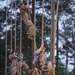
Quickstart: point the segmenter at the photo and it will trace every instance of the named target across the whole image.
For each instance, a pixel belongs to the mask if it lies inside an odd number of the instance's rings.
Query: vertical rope
[[[44,0],[42,2],[42,44],[44,44]]]
[[[20,14],[20,60],[21,62],[21,58],[22,46],[22,16]],[[22,75],[21,72],[22,71],[21,68],[21,63],[20,66],[20,75]],[[22,0],[19,1],[22,3]]]
[[[36,29],[36,1],[36,0],[34,0],[34,23]],[[35,32],[34,37],[34,52],[36,49],[36,30],[35,30],[34,34]]]
[[[56,38],[56,57],[58,57],[59,56],[58,51],[58,42],[59,38],[58,35],[59,31],[58,28],[59,30],[58,25],[58,21],[59,17],[57,18],[57,22],[56,33],[57,31]],[[58,67],[58,59],[56,62],[56,67]],[[59,10],[59,8],[60,0],[59,0],[58,7],[58,12]],[[59,14],[59,12],[57,13]]]
[[[36,28],[36,0],[34,0],[34,24]]]
[[[15,1],[15,35],[14,46],[14,50],[16,53],[16,0]]]
[[[12,53],[12,0],[11,1],[11,8],[10,6],[11,10],[11,25],[10,36],[10,49]],[[11,71],[10,70],[10,75],[11,75]],[[11,67],[10,68],[11,70]]]
[[[54,66],[54,56],[55,48],[55,44],[54,33],[55,35],[54,30],[54,18],[55,6],[55,0],[51,0],[51,18],[52,16],[51,21],[51,60],[53,68]]]
[[[57,6],[56,15],[56,21],[55,25],[57,26],[58,18],[58,12],[59,8],[60,0],[58,0]]]
[[[53,75],[55,75],[55,70],[54,66],[55,60],[54,61],[55,57],[54,59],[55,47],[55,32],[54,31],[55,27],[54,22],[54,18],[55,6],[55,0],[51,0],[51,59],[52,65],[54,69]]]
[[[55,46],[56,42],[56,32],[57,28],[56,30],[57,26],[58,18],[58,13],[59,5],[60,1],[58,0],[56,13],[56,20],[54,24],[54,30],[53,28],[54,31],[53,36],[54,42],[54,46],[53,59],[54,64],[55,62],[55,52],[56,44]]]
[[[58,0],[56,13],[56,21],[54,27],[54,34],[55,44],[56,42],[56,29],[57,31],[56,27],[57,29],[58,17],[58,12],[59,8],[60,0]],[[57,42],[57,44],[58,44],[58,43]],[[57,45],[53,44],[56,45],[54,47]],[[54,57],[54,59],[55,59],[55,58]],[[55,74],[54,73],[54,75],[55,75]]]
[[[20,60],[21,62],[21,58],[22,48],[22,16],[20,16]],[[20,66],[20,75],[21,75],[21,64]]]
[[[6,41],[5,52],[5,75],[7,75],[7,25],[8,27],[7,18],[7,13],[8,9],[7,11],[8,6],[7,8],[8,4],[8,0],[6,0]]]
[[[12,0],[11,1],[11,28],[10,39],[11,39],[10,42],[10,49],[12,49]]]
[[[58,12],[59,4],[59,0],[58,0],[56,13],[56,22],[54,24],[54,10],[55,4],[55,0],[52,0],[51,3],[52,10],[51,15],[52,13],[51,17],[52,15],[51,26],[52,24],[51,37],[51,42],[52,40],[51,45],[51,57],[52,55],[51,59],[53,67],[54,67],[55,59],[55,49],[56,37],[56,29],[58,18]],[[55,75],[55,71],[54,74],[52,75]],[[53,34],[53,32],[54,32],[54,33]]]
[[[55,35],[54,33],[55,37],[54,35],[55,38],[53,38],[56,39],[56,34],[57,27],[58,19],[58,12],[59,8],[60,0],[58,0],[56,13],[56,20],[54,30]],[[55,44],[56,42],[56,40],[55,40]]]

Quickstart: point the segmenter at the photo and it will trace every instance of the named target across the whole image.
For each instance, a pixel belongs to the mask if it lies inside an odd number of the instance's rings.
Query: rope
[[[22,21],[20,18],[20,60],[21,62],[21,58],[22,48]],[[20,75],[21,75],[21,65],[20,67]],[[21,16],[19,17],[21,18]]]
[[[59,8],[60,0],[58,0],[56,13],[56,20],[54,30],[54,34],[55,32],[54,37],[57,37],[56,36],[56,32],[57,28],[58,16],[58,12]],[[53,38],[55,39],[57,38]],[[56,43],[56,42],[55,41],[55,43]]]
[[[12,49],[12,0],[11,1],[11,28],[10,39],[11,39],[10,44],[10,49]]]
[[[44,0],[42,2],[42,44],[44,44]]]
[[[57,28],[56,30],[57,26],[58,18],[58,13],[60,1],[58,0],[56,13],[56,21],[54,27],[54,50],[56,47],[55,48],[56,44],[55,46],[56,41],[56,32]],[[55,53],[54,53],[53,60],[54,62],[55,57]],[[54,75],[55,75],[55,73],[54,71]],[[53,51],[55,52],[55,50]],[[55,71],[55,67],[54,70]]]
[[[8,0],[6,0],[6,42],[5,53],[5,75],[7,75],[7,25],[8,27],[7,22],[7,10]]]
[[[36,12],[35,13],[36,7],[36,0],[34,0],[34,24],[36,29]],[[35,32],[34,37],[34,52],[36,49],[36,30],[35,30],[34,34]]]
[[[15,1],[15,34],[14,38],[15,36],[14,45],[14,50],[16,53],[16,0]]]
[[[10,36],[10,48],[12,53],[12,0],[11,1],[11,8],[10,6],[11,10],[11,25]],[[11,75],[11,71],[10,70],[10,75]]]
[[[55,52],[54,54],[55,50],[56,46],[55,48],[56,44],[55,46],[56,40],[56,32],[57,28],[56,30],[57,26],[58,18],[58,13],[59,5],[60,1],[58,0],[56,13],[56,21],[54,25],[54,35],[53,33],[54,38],[53,36],[54,42],[54,50],[53,54],[54,52],[53,57],[53,62],[55,58]]]
[[[54,12],[55,4],[55,0],[52,0],[51,2],[52,10],[51,14],[52,18],[51,23],[52,26],[51,31],[51,56],[52,66],[54,67],[55,59],[55,52],[54,54],[55,50],[55,45],[56,41],[55,43],[56,35],[56,29],[58,18],[58,12],[59,4],[59,0],[58,0],[56,13],[56,21],[54,25]],[[55,75],[55,70],[53,74],[54,75]],[[54,32],[54,33],[53,34],[53,32]],[[54,68],[54,69],[55,69],[56,68]]]
[[[58,0],[57,6],[56,15],[56,21],[55,26],[57,26],[58,18],[58,12],[59,8],[60,0]]]
[[[51,58],[52,66],[55,66],[53,65],[54,61],[54,49],[55,51],[54,44],[55,44],[54,33],[53,34],[54,30],[54,14],[55,10],[54,12],[55,8],[55,0],[51,0],[51,18],[52,16],[51,23]]]
[[[20,16],[20,60],[21,62],[21,58],[22,48],[22,16]],[[20,66],[20,75],[21,75],[21,64]]]
[[[52,16],[51,23],[51,27],[52,25],[51,32],[51,60],[53,68],[54,66],[54,62],[55,62],[54,58],[55,46],[55,33],[53,33],[55,28],[53,27],[55,27],[54,22],[54,18],[55,6],[55,0],[51,0],[51,18]],[[53,72],[53,75],[55,75],[55,72]],[[54,67],[54,69],[55,69],[55,68]]]

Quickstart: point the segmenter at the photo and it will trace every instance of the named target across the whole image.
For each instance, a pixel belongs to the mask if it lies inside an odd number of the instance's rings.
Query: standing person
[[[28,5],[27,4],[27,0],[25,3],[21,3],[20,8],[20,12],[22,16],[23,20],[25,24],[28,28],[27,34],[29,39],[32,40],[34,39],[35,31],[35,27],[31,20],[30,19],[30,9]]]

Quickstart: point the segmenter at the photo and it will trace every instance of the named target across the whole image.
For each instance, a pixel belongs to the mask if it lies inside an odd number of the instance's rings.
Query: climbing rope
[[[58,10],[59,10],[59,3],[60,3],[60,0],[58,0],[58,2],[57,2],[57,8],[56,8],[56,19],[54,24],[54,34],[53,35],[54,35],[54,50],[56,47],[55,47],[56,45],[55,44],[56,43],[56,31],[57,29],[56,29],[57,28],[57,22],[58,22]],[[53,58],[53,60],[56,58]],[[54,53],[54,55],[56,54]],[[55,52],[55,51],[54,51]],[[55,56],[54,56],[55,57]]]
[[[55,70],[54,66],[55,60],[55,31],[54,33],[55,29],[54,31],[55,27],[54,20],[55,22],[54,18],[55,10],[55,0],[51,0],[51,52],[50,50],[51,54],[51,58],[52,66]],[[55,72],[52,74],[55,75]]]
[[[54,22],[54,18],[55,6],[55,0],[51,0],[51,9],[52,7],[51,14],[51,18],[52,16],[51,23],[52,26],[51,31],[51,59],[52,65],[54,69],[54,71],[53,75],[55,75],[55,70],[54,66],[55,60],[55,49],[56,37],[56,29],[58,18],[58,14],[59,4],[59,0],[58,0],[56,13],[56,22]]]
[[[55,26],[54,26],[54,39],[57,39],[57,37],[56,37],[56,31],[57,31],[57,23],[58,23],[58,11],[59,11],[59,4],[60,4],[60,0],[58,0],[58,2],[57,2],[57,8],[56,8],[56,20],[55,20]],[[55,40],[55,43],[56,43],[56,40]],[[55,46],[56,46],[56,45]],[[56,47],[55,47],[56,48]]]
[[[8,0],[6,0],[6,40],[5,51],[5,75],[7,75],[7,25],[8,27],[7,18],[7,12],[8,14],[7,10],[8,12],[7,8],[8,4]]]
[[[54,37],[54,39],[57,39],[56,37],[56,33],[58,20],[58,14],[59,8],[60,0],[58,0],[57,4],[56,15],[56,19],[54,29],[54,34],[55,32]],[[56,40],[55,41],[56,44]],[[56,46],[56,45],[55,44],[55,46]],[[55,70],[54,69],[54,71],[55,71]]]
[[[10,38],[10,49],[12,49],[12,0],[11,1],[11,27]]]
[[[21,62],[21,58],[22,48],[22,16],[20,14],[20,60]],[[21,72],[22,71],[21,68],[21,63],[20,66],[20,75],[22,75]],[[21,3],[24,1],[20,0]]]
[[[16,13],[17,15],[16,8],[16,0],[15,1],[15,29],[14,40],[14,52],[16,52]]]
[[[55,26],[55,30],[54,28],[55,32],[54,31],[55,35],[56,37],[56,29],[57,31],[56,27],[57,28],[58,16],[58,12],[59,8],[60,0],[58,0],[56,13],[56,17]]]
[[[35,12],[36,8],[36,0],[34,0],[34,24],[36,29],[36,10]],[[36,49],[36,31],[35,29],[34,36],[34,52]]]
[[[55,46],[54,48],[55,44],[54,33],[53,34],[54,30],[54,18],[55,6],[55,0],[51,0],[51,58],[52,66],[55,66],[53,65],[54,61],[54,54]]]
[[[42,2],[42,44],[44,44],[44,0]]]

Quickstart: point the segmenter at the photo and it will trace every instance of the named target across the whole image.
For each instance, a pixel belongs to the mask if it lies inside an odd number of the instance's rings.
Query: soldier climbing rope
[[[35,16],[36,18],[35,12],[36,8],[35,10],[35,5],[34,6],[34,17],[35,21],[34,19],[34,25],[31,20],[29,5],[28,7],[29,2],[30,1],[26,0],[26,3],[22,3],[22,0],[21,1],[22,4],[20,6],[20,14],[21,12],[20,19],[20,55],[22,52],[22,18],[25,24],[28,28],[27,34],[29,39],[31,40],[35,40],[34,41],[34,45],[36,45],[35,43],[36,43],[35,39],[36,41],[36,31],[35,33],[36,29],[35,31],[36,27],[36,21]],[[40,59],[40,65],[42,66],[41,69],[41,70],[46,71],[47,71],[47,74],[50,75],[50,74],[55,75],[54,67],[53,63],[54,65],[54,58],[55,60],[54,56],[55,42],[56,28],[55,26],[57,25],[58,13],[59,4],[59,0],[58,1],[57,6],[56,19],[56,23],[54,26],[54,20],[53,22],[54,18],[54,14],[53,13],[54,13],[54,9],[53,4],[54,1],[52,0],[52,8],[53,6],[52,10],[52,23],[51,21],[52,25],[52,32],[51,30],[52,35],[51,35],[53,39],[52,40],[53,43],[51,45],[51,53],[52,57],[51,58],[51,62],[50,62],[47,64],[48,66],[43,65],[46,63],[46,60],[44,60],[44,63],[42,59]],[[27,69],[29,69],[29,67],[26,63],[22,62],[21,63],[21,59],[20,62],[18,62],[17,57],[17,55],[12,55],[14,54],[11,55],[10,53],[9,58],[11,61],[13,57],[14,59],[14,64],[16,61],[16,64],[20,64],[17,66],[20,67],[20,75],[22,74],[21,71],[22,71],[21,67],[23,66]],[[43,36],[44,30],[44,0],[42,2],[42,45],[44,45],[44,34]],[[5,75],[7,75],[7,10],[6,12],[6,50],[5,55],[6,53],[5,62]],[[15,30],[14,34],[15,32],[14,38],[15,36],[14,40],[15,38],[14,43],[14,52],[16,52],[16,28],[17,30],[16,26],[16,18],[15,20]],[[35,71],[36,73],[36,75],[39,75],[39,71],[38,73],[39,68],[35,67],[33,70],[33,71],[32,75],[34,75]],[[36,46],[35,46],[34,47],[34,56],[35,58],[35,54],[36,55],[35,53],[38,53],[39,52],[39,54],[43,51],[41,50],[45,50],[44,49],[40,50],[40,51],[39,50],[35,51],[36,50]],[[11,50],[12,48],[12,27],[11,29],[11,33],[10,40],[11,38],[10,45]],[[12,75],[16,75],[16,70],[17,68],[15,66],[14,70],[15,70],[14,72],[13,70],[10,71],[12,72],[13,71],[13,73],[10,74]],[[17,17],[16,14],[17,14],[16,11],[16,0],[15,3],[15,18]],[[35,63],[36,59],[36,57],[35,59],[34,57],[33,63],[36,65]],[[8,3],[7,1],[6,1],[6,6],[8,6],[7,2]],[[43,59],[45,58],[43,57],[47,57],[42,55]],[[36,4],[36,0],[34,0],[35,3],[34,4]],[[12,24],[12,18],[11,20],[11,26]],[[52,65],[51,67],[51,63],[52,61]],[[51,68],[49,68],[50,65]],[[10,68],[12,69],[13,69],[14,68]],[[53,32],[54,30],[54,34]],[[11,7],[12,9],[12,6]]]

